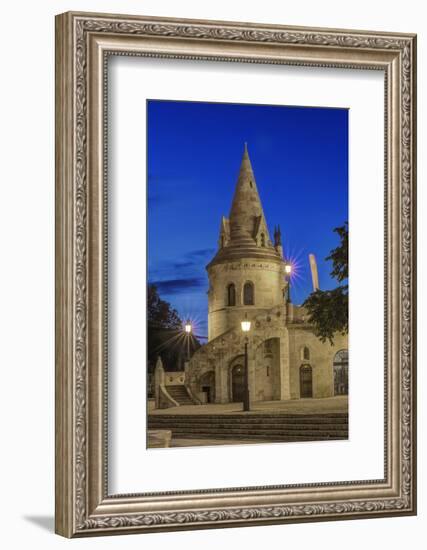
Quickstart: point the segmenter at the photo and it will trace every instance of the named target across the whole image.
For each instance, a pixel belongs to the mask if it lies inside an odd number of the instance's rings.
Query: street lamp
[[[250,411],[250,404],[249,381],[248,358],[248,336],[246,335],[245,339],[244,370],[244,378],[245,384],[243,400],[243,411]],[[247,313],[245,316],[245,320],[241,321],[241,325],[242,331],[246,334],[250,331],[251,326],[251,322],[247,318]]]
[[[285,265],[285,277],[288,284],[287,285],[287,290],[286,301],[287,303],[291,303],[290,285],[291,281],[292,265],[288,260]]]
[[[192,331],[192,327],[190,319],[187,319],[186,323],[185,321],[184,329],[186,334],[187,354],[187,363],[190,359],[190,339]]]

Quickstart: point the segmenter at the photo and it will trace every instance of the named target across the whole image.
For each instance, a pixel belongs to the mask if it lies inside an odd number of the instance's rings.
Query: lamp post
[[[287,285],[286,299],[286,303],[291,303],[291,297],[290,288],[291,279],[292,265],[289,260],[288,260],[285,265],[285,277],[288,284]]]
[[[187,344],[187,361],[191,360],[190,359],[190,336],[192,331],[192,327],[191,322],[188,318],[186,322],[185,321],[184,329],[186,334]]]
[[[250,404],[249,381],[248,356],[248,337],[246,334],[245,338],[244,351],[245,349],[244,358],[244,380],[245,384],[243,400],[243,411],[250,411]],[[251,322],[247,320],[247,315],[245,315],[245,319],[241,323],[241,328],[244,333],[250,332]]]

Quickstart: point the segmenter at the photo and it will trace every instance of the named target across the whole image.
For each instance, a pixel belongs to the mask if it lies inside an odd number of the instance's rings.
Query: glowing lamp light
[[[247,320],[246,316],[245,315],[245,320],[241,322],[241,327],[243,332],[249,332],[251,327],[251,322]]]
[[[292,270],[292,265],[289,263],[288,262],[285,266],[285,271],[287,275],[290,275]]]
[[[192,330],[192,326],[190,320],[187,320],[184,327],[186,333],[190,334]]]

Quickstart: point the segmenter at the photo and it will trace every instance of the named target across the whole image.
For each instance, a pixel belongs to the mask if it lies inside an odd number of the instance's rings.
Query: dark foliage
[[[183,331],[183,322],[179,316],[178,312],[167,302],[161,299],[155,285],[149,284],[147,290],[147,340],[148,374],[153,373],[158,355],[162,358],[163,365],[167,371],[176,371],[183,370],[185,361],[189,353],[193,353],[200,345],[197,339],[192,335],[185,335]]]
[[[149,283],[147,290],[147,304],[148,316],[147,320],[149,325],[153,327],[157,327],[163,329],[178,329],[182,327],[182,322],[176,310],[172,308],[168,302],[161,300],[156,286]]]
[[[302,305],[308,310],[309,321],[313,324],[316,336],[323,342],[328,341],[333,345],[333,338],[335,333],[348,334],[348,284],[341,284],[335,289],[326,291],[318,290],[310,294]],[[332,251],[326,260],[332,261],[333,267],[331,274],[340,284],[348,279],[348,221],[344,225],[334,229],[340,239],[340,245]]]
[[[333,268],[330,275],[335,278],[340,283],[348,278],[348,222],[345,222],[343,226],[338,227],[334,229],[334,232],[338,234],[340,239],[340,243],[338,247],[332,250],[330,254],[326,259],[333,262]]]

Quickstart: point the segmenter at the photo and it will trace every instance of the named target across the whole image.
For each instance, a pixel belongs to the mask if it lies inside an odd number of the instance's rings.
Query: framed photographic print
[[[56,532],[68,537],[416,514],[415,333],[415,138],[416,36],[408,34],[306,28],[67,12],[56,17]]]

